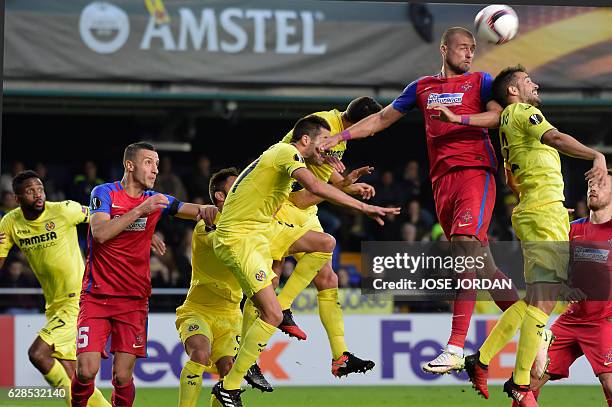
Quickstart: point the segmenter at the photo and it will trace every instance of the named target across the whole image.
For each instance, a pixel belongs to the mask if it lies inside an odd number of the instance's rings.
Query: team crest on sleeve
[[[529,117],[529,120],[532,125],[537,125],[542,123],[543,122],[543,118],[541,115],[537,114],[534,114]]]
[[[46,223],[45,228],[49,232],[55,229],[55,225],[53,221],[49,221],[51,222]]]
[[[303,157],[299,154],[296,153],[294,156],[294,160],[299,162],[304,163],[304,161]]]
[[[255,278],[256,280],[261,282],[265,280],[266,276],[266,273],[262,270],[259,271],[255,273]]]
[[[191,324],[190,326],[189,324],[188,330],[189,332],[193,332],[199,329],[199,325],[195,324]]]
[[[102,205],[102,204],[101,200],[97,197],[93,196],[95,197],[92,197],[91,206],[93,210],[95,210],[99,209]]]

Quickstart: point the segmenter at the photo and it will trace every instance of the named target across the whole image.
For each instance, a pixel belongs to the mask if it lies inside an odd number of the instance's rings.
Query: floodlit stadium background
[[[121,155],[126,144],[149,139],[158,147],[162,163],[156,189],[193,202],[207,202],[207,178],[217,169],[229,166],[242,167],[281,138],[299,117],[319,110],[343,109],[352,98],[368,94],[386,106],[411,80],[437,72],[440,66],[438,40],[445,27],[460,25],[470,28],[480,5],[460,5],[307,1],[164,1],[166,11],[151,15],[143,0],[96,2],[85,0],[8,0],[5,21],[1,209],[4,214],[15,202],[9,187],[13,172],[24,167],[35,169],[44,179],[48,200],[74,199],[86,204],[92,186],[122,177]],[[380,229],[362,216],[325,204],[320,206],[321,222],[339,241],[333,263],[342,283],[347,342],[352,351],[375,360],[378,366],[368,375],[352,376],[341,384],[368,385],[467,385],[464,376],[432,377],[421,372],[420,365],[437,354],[450,333],[449,304],[410,304],[371,301],[359,295],[360,267],[359,253],[361,240],[437,239],[421,112],[414,111],[378,136],[350,144],[344,160],[349,168],[372,164],[377,171],[363,180],[377,186],[376,204],[402,206],[403,214]],[[496,74],[503,66],[523,63],[539,85],[547,119],[561,130],[606,153],[609,161],[612,148],[612,8],[515,6],[521,25],[517,39],[501,47],[479,43],[473,68]],[[167,220],[158,226],[170,249],[165,258],[152,257],[153,294],[149,324],[149,359],[140,361],[135,371],[137,387],[177,387],[184,353],[174,328],[173,309],[182,302],[189,282],[190,222]],[[27,359],[27,348],[44,322],[42,297],[22,256],[14,252],[1,274],[0,319],[0,386],[45,384]],[[260,361],[264,372],[275,385],[326,385],[339,383],[329,373],[329,347],[316,313],[316,292],[307,290],[295,303],[296,319],[309,335],[307,343],[296,343],[277,333]],[[563,157],[567,207],[576,208],[576,216],[586,215],[584,174],[589,164]],[[490,231],[491,239],[513,240],[508,216],[515,202],[498,176],[497,206]],[[495,323],[495,307],[481,301],[472,322],[466,353],[475,350]],[[512,373],[514,342],[491,365],[492,382],[503,383]],[[582,357],[564,384],[594,384],[599,383]],[[103,363],[97,382],[110,387],[110,363]],[[498,149],[497,132],[491,131],[491,139]]]

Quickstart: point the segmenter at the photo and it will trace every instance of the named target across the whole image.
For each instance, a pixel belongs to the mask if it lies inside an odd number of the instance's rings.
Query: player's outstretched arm
[[[93,213],[90,218],[90,227],[93,238],[99,243],[104,243],[115,237],[119,234],[139,218],[146,216],[157,210],[161,210],[167,207],[169,203],[168,198],[162,194],[157,194],[148,198],[139,205],[123,215],[112,219],[111,220],[110,213],[101,211]]]
[[[335,187],[350,195],[359,196],[367,200],[372,198],[375,194],[375,189],[371,185],[364,183],[355,183],[362,175],[371,173],[374,167],[365,166],[352,171],[345,177],[336,171],[332,171],[329,182]],[[311,206],[316,205],[324,201],[325,199],[305,189],[300,190],[300,191],[290,194],[289,200],[296,206],[301,209],[305,209]]]
[[[492,100],[487,103],[485,112],[468,115],[457,115],[445,106],[437,103],[433,104],[427,106],[427,109],[434,110],[435,114],[430,115],[430,118],[451,123],[467,125],[476,127],[489,128],[499,128],[500,116],[503,109],[497,102]]]
[[[320,146],[322,150],[327,150],[334,147],[344,140],[365,138],[385,129],[400,119],[405,114],[395,109],[391,104],[390,104],[378,112],[366,117],[342,132],[332,136]]]
[[[198,221],[201,219],[205,220],[206,225],[210,227],[214,225],[215,218],[219,210],[216,206],[212,205],[202,205],[191,203],[183,203],[177,212],[176,217]]]
[[[541,142],[554,148],[560,152],[566,155],[586,160],[593,160],[593,167],[585,175],[588,180],[592,179],[596,182],[602,182],[607,175],[607,169],[605,156],[601,153],[584,145],[570,135],[560,132],[554,128],[545,132],[541,138]]]
[[[345,193],[330,185],[324,183],[319,180],[306,168],[299,168],[292,173],[292,177],[296,179],[303,187],[314,194],[319,196],[333,203],[355,209],[361,211],[381,225],[385,224],[381,218],[389,214],[399,214],[401,208],[384,208],[366,204],[351,197]]]

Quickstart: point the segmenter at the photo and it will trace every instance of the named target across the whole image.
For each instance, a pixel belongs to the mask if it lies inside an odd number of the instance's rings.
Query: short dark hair
[[[36,178],[40,179],[39,175],[35,172],[31,170],[27,170],[17,174],[12,181],[12,186],[14,194],[18,195],[21,191],[25,182],[26,181],[32,178]]]
[[[442,34],[440,42],[440,46],[444,45],[448,45],[451,39],[454,35],[459,34],[465,35],[474,39],[474,36],[472,32],[467,29],[463,27],[457,27],[459,26],[455,27],[451,27],[444,31],[444,33]]]
[[[216,204],[215,193],[219,191],[223,191],[223,186],[229,177],[239,175],[239,170],[234,167],[228,167],[220,170],[216,172],[211,176],[209,184],[209,193],[212,204]]]
[[[304,134],[314,138],[319,134],[322,128],[323,128],[329,131],[331,128],[328,122],[324,119],[318,116],[314,115],[309,115],[298,120],[294,126],[292,134],[291,142],[295,142],[299,141]]]
[[[382,110],[382,106],[374,99],[366,96],[362,96],[355,99],[350,102],[346,109],[344,113],[347,120],[352,123],[356,123],[369,116]]]
[[[493,99],[503,107],[505,107],[509,104],[508,101],[508,86],[517,86],[518,84],[515,74],[519,72],[526,72],[526,70],[523,66],[519,64],[520,65],[505,68],[497,75],[493,82],[492,87]]]
[[[125,148],[123,158],[123,162],[128,160],[132,161],[135,159],[136,155],[139,150],[143,150],[156,151],[154,146],[152,144],[145,142],[137,142],[129,145]]]

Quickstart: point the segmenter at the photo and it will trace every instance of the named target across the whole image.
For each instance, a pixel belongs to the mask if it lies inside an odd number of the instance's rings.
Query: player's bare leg
[[[251,326],[242,340],[240,349],[233,365],[223,381],[218,382],[213,388],[212,393],[215,396],[222,406],[227,407],[231,406],[238,407],[242,406],[240,385],[245,375],[249,369],[257,359],[259,355],[266,347],[268,341],[277,329],[276,327],[283,321],[281,308],[272,285],[268,285],[260,290],[250,298],[259,311],[259,316]]]
[[[321,269],[313,281],[318,291],[318,297],[317,295],[320,319],[327,333],[332,354],[332,374],[337,377],[345,376],[351,373],[361,372],[364,373],[372,369],[375,365],[373,361],[369,360],[363,360],[350,353],[346,344],[344,334],[344,324],[342,312],[338,298],[338,278],[336,274],[333,270],[329,260]]]
[[[215,363],[221,381],[228,374],[232,367],[235,359],[231,356],[223,356]],[[215,396],[211,394],[210,401],[210,407],[218,407],[222,406]]]
[[[202,375],[206,366],[210,364],[211,346],[209,339],[206,336],[199,334],[188,337],[184,345],[186,353],[189,357],[189,359],[183,368],[181,372],[179,384],[179,407],[195,407],[198,401],[202,384]]]
[[[30,361],[41,373],[49,385],[55,388],[63,388],[66,393],[65,399],[68,405],[70,404],[70,387],[71,385],[70,378],[74,372],[75,366],[75,361],[70,361],[57,359],[52,356],[54,350],[54,346],[48,344],[38,335],[28,350],[28,356]]]
[[[296,267],[278,296],[278,301],[283,311],[284,317],[283,322],[279,327],[279,329],[289,335],[302,340],[306,340],[306,334],[297,326],[293,320],[290,309],[291,305],[294,300],[312,281],[320,270],[327,262],[331,260],[333,250],[335,247],[335,240],[331,235],[324,233],[310,230],[292,244],[288,250],[289,254],[300,254]]]
[[[601,373],[599,376],[600,384],[601,382],[602,386],[607,403],[608,407],[612,407],[612,373]]]
[[[72,407],[85,407],[95,390],[94,381],[100,367],[101,353],[99,352],[84,352],[77,355],[77,361],[75,374],[72,376],[71,391],[71,403]]]
[[[133,381],[133,372],[136,360],[136,356],[132,354],[124,352],[115,352],[113,360],[112,383],[114,388],[111,399],[112,406],[132,407],[135,396],[135,387]]]

